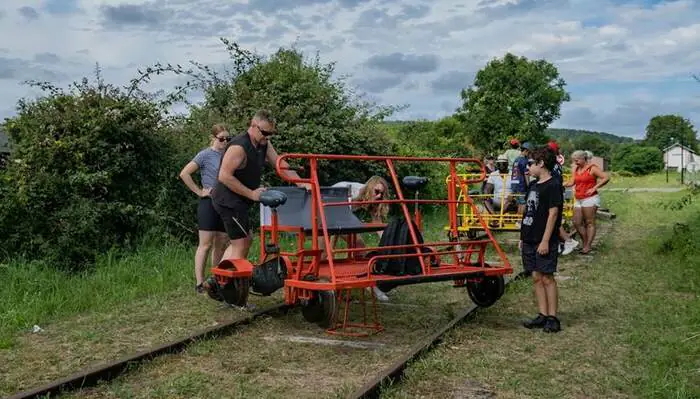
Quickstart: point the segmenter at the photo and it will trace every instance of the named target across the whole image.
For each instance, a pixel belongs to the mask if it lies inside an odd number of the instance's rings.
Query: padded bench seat
[[[269,187],[269,189],[280,191],[287,195],[287,201],[277,208],[279,226],[302,227],[305,234],[312,234],[311,214],[312,196],[306,189],[294,186]],[[365,224],[353,213],[350,205],[342,205],[325,207],[325,212],[328,231],[330,235],[356,234],[384,230],[385,225]],[[321,194],[323,203],[334,202],[346,202],[350,200],[350,192],[348,187],[321,187]],[[271,226],[271,209],[260,203],[260,226]],[[321,214],[317,212],[319,234],[322,234]]]

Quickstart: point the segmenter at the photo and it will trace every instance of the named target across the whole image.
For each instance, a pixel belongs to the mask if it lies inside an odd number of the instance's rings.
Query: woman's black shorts
[[[221,217],[215,210],[212,204],[212,200],[209,196],[204,198],[200,198],[197,210],[198,229],[201,231],[210,231],[225,232],[225,228]]]

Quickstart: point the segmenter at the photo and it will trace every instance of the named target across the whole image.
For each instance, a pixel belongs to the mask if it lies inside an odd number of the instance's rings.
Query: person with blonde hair
[[[600,206],[600,196],[598,190],[603,186],[608,183],[609,179],[608,175],[604,172],[595,164],[591,162],[592,154],[590,151],[577,150],[573,152],[571,157],[573,162],[571,179],[564,185],[567,187],[574,187],[574,199],[575,197],[573,223],[583,241],[583,246],[580,253],[587,254],[592,250],[592,243],[596,233],[596,227],[595,223],[597,210]]]
[[[226,245],[226,236],[223,222],[213,207],[210,195],[212,188],[216,185],[221,159],[227,144],[231,140],[228,130],[224,124],[217,124],[212,127],[209,147],[202,150],[189,162],[185,166],[180,173],[179,176],[187,187],[200,198],[197,209],[197,217],[199,241],[195,256],[195,274],[196,284],[195,288],[197,293],[203,293],[204,271],[204,264],[211,251],[211,262],[214,267],[220,262]],[[201,188],[194,181],[192,176],[198,169],[200,172]]]
[[[380,176],[372,176],[364,183],[342,181],[334,184],[332,187],[348,187],[350,190],[350,200],[367,202],[372,201],[379,201],[388,197],[388,182]],[[353,204],[353,211],[359,214],[360,219],[364,222],[375,223],[385,223],[387,219],[389,211],[389,205],[385,203]],[[376,286],[372,288],[378,300],[385,302],[389,300],[388,296]],[[365,248],[365,243],[359,235],[356,240],[356,248]],[[382,230],[376,232],[381,239],[383,231]]]

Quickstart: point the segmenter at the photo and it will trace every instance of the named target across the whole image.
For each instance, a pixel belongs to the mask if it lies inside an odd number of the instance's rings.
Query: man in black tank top
[[[276,132],[275,121],[270,112],[265,109],[257,112],[251,121],[247,131],[235,137],[228,145],[222,159],[219,171],[217,184],[212,191],[211,195],[213,207],[221,217],[229,239],[230,243],[224,254],[222,259],[246,259],[252,240],[249,212],[252,205],[260,200],[260,195],[265,189],[260,186],[263,169],[266,162],[275,167],[278,158],[278,154],[269,140]],[[288,177],[299,178],[296,172],[286,170]],[[308,184],[297,184],[308,189]],[[287,167],[286,161],[281,166]]]

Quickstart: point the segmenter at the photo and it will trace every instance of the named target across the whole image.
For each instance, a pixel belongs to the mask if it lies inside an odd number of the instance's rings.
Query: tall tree
[[[545,60],[531,60],[508,53],[501,59],[494,59],[478,72],[472,86],[461,91],[462,105],[456,114],[468,124],[470,140],[473,144],[484,151],[493,151],[500,150],[510,138],[515,137],[524,140],[539,142],[546,140],[545,129],[554,121],[560,117],[561,104],[566,101],[570,101],[570,96],[564,89],[566,83],[560,76],[556,67]]]
[[[657,115],[651,119],[646,128],[646,132],[645,141],[647,145],[654,146],[662,150],[676,142],[682,142],[684,145],[697,150],[697,141],[696,132],[693,126],[689,120],[679,115]]]

